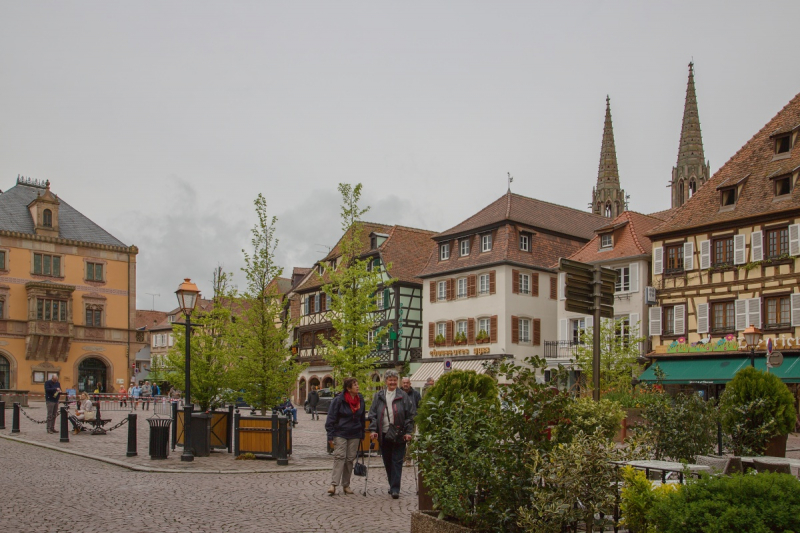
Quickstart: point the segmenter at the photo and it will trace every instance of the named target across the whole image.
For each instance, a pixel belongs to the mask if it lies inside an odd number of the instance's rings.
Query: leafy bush
[[[421,433],[428,431],[430,427],[431,406],[435,406],[440,409],[447,409],[464,395],[472,395],[492,401],[495,407],[498,401],[498,391],[495,379],[488,375],[469,371],[453,370],[443,375],[428,391],[419,406],[417,415],[415,419],[418,428]]]
[[[657,460],[667,458],[679,461],[694,462],[696,455],[705,455],[713,452],[716,435],[717,412],[713,401],[704,401],[698,394],[679,394],[674,398],[664,395],[660,401],[653,403],[646,408],[643,414],[654,440],[654,454]]]
[[[568,441],[579,432],[587,434],[592,434],[599,428],[603,436],[609,440],[613,439],[620,429],[622,420],[625,415],[620,405],[607,399],[601,399],[598,403],[589,397],[583,397],[568,403],[565,412],[566,419],[559,427],[557,434],[559,441]]]
[[[720,400],[722,425],[731,442],[735,454],[760,455],[765,451],[768,441],[774,436],[787,434],[794,429],[796,421],[796,413],[792,394],[783,382],[777,376],[763,372],[751,367],[746,367],[738,372],[727,386]]]
[[[622,470],[622,478],[624,485],[621,491],[621,497],[620,506],[623,524],[633,533],[647,533],[655,531],[647,518],[647,512],[652,508],[656,501],[675,491],[679,490],[679,485],[671,484],[664,484],[654,489],[651,483],[647,478],[645,472],[626,465]]]
[[[762,473],[757,475],[741,475],[714,477],[704,476],[683,486],[676,492],[655,500],[651,509],[647,513],[647,519],[661,533],[709,532],[718,533],[734,531],[738,533],[782,533],[800,530],[800,482],[794,476],[783,474]]]
[[[653,385],[641,384],[636,389],[620,388],[612,388],[603,394],[603,398],[619,403],[624,408],[644,408],[663,399],[664,395],[663,386],[658,384]]]

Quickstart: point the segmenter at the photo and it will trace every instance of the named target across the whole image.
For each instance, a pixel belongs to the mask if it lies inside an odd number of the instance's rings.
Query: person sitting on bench
[[[81,422],[91,420],[93,420],[95,416],[95,412],[93,409],[93,403],[89,398],[87,393],[83,392],[80,397],[81,403],[76,410],[76,415],[69,416],[69,419],[72,423],[74,429],[74,433],[77,434],[81,431],[82,427]]]

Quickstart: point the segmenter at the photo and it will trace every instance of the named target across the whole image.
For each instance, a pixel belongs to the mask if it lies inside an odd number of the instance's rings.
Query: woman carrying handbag
[[[325,424],[328,442],[334,449],[334,462],[332,474],[331,485],[327,492],[332,496],[336,494],[337,485],[342,487],[342,492],[346,495],[355,494],[350,487],[350,480],[354,463],[357,457],[360,443],[364,438],[366,414],[364,397],[359,393],[359,385],[357,380],[351,377],[344,380],[343,392],[337,395],[330,404]]]

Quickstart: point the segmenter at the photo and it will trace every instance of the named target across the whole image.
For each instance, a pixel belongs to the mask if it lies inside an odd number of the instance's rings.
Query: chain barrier
[[[47,420],[41,421],[36,420],[31,417],[23,410],[21,406],[20,405],[19,409],[22,414],[29,420],[34,423],[39,424],[43,424],[47,423]]]
[[[124,418],[118,423],[109,429],[106,430],[107,433],[119,428],[126,424],[128,421],[128,417]]]

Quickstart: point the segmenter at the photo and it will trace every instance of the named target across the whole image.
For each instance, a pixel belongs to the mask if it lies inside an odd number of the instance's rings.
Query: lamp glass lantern
[[[178,300],[179,306],[186,316],[190,316],[196,305],[200,291],[195,284],[191,282],[190,278],[185,278],[184,281],[175,292]]]
[[[743,335],[745,338],[748,347],[755,348],[759,344],[761,340],[763,335],[761,330],[752,325],[743,331]]]

